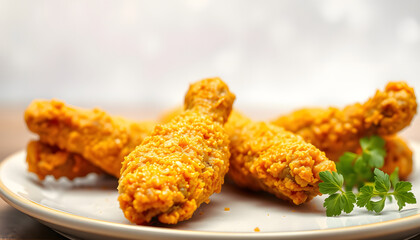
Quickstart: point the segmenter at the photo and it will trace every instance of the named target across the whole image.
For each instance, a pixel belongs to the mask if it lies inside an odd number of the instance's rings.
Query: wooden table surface
[[[39,223],[35,220],[22,213],[5,203],[3,199],[0,198],[0,239],[66,239],[49,228]],[[35,137],[34,135],[30,134],[25,125],[23,119],[24,106],[19,106],[15,107],[0,107],[0,162],[7,156],[17,151],[24,149],[28,140]],[[406,139],[412,141],[420,141],[420,118],[415,118],[411,126],[404,130],[400,135]],[[148,114],[147,118],[154,115],[155,114]],[[119,114],[122,115],[127,116],[127,114]]]

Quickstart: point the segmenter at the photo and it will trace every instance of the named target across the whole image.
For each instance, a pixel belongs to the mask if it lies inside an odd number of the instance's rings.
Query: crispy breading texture
[[[337,141],[323,141],[324,149],[330,146],[331,142],[344,148],[335,153],[334,146],[326,151],[327,155],[333,160],[337,161],[342,151],[360,151],[360,146],[354,146],[354,141],[346,142],[348,147],[346,149],[344,141],[338,139],[342,136],[348,137],[342,126],[350,126],[346,123],[339,123],[342,125],[331,128],[326,127],[325,118],[323,116],[335,115],[331,111],[338,115],[338,109],[331,108],[329,109],[316,108],[312,109],[308,108],[299,110],[287,116],[280,117],[275,123],[282,126],[291,131],[297,131],[304,134],[305,139],[315,144],[322,144],[316,138],[320,136],[325,138],[327,130],[331,130],[328,135],[329,139],[337,138]],[[399,167],[400,177],[404,179],[408,177],[412,170],[412,152],[405,142],[401,138],[385,137],[387,156],[385,159],[385,166],[381,169],[390,174],[396,167]],[[45,147],[38,150],[41,152],[46,149],[45,153],[49,155],[50,164],[54,164],[54,169],[50,169],[56,178],[63,176],[70,178],[74,176],[81,176],[87,173],[85,169],[80,168],[79,165],[88,165],[91,163],[82,163],[79,161],[87,161],[81,156],[77,156],[78,161],[74,161],[70,163],[63,162],[63,156],[74,154],[65,150],[57,149],[54,150],[55,154],[51,156],[49,149]],[[407,94],[398,91],[393,93],[400,96],[398,101],[402,103],[407,102],[406,106],[415,106],[415,96],[411,93]],[[162,122],[168,122],[183,111],[181,107],[171,111],[162,117]],[[149,121],[144,123],[137,123],[140,129],[144,129],[145,133],[150,132],[154,124]],[[390,83],[387,89],[403,89],[408,88],[402,82],[402,88],[399,83]],[[32,171],[39,171],[38,176],[43,177],[50,174],[45,169],[32,167]],[[51,104],[41,104],[37,107],[51,108]],[[113,169],[113,175],[119,177],[119,169]],[[128,139],[136,139],[136,136],[131,136],[132,131],[128,131]],[[371,105],[375,102],[379,104],[379,100],[374,101],[370,99],[370,104],[365,103],[365,105]],[[125,152],[130,152],[130,147],[135,148],[131,143]],[[392,98],[384,98],[391,102],[399,98]],[[337,120],[333,118],[330,123],[337,124]],[[59,164],[64,165],[61,171],[55,170],[60,168]],[[313,120],[319,118],[325,120],[318,122]],[[32,164],[36,164],[36,158],[32,158]],[[388,119],[388,125],[392,125],[392,121]],[[73,169],[68,173],[63,169]],[[413,115],[413,111],[409,111],[412,113],[405,116],[409,116]],[[80,173],[73,172],[78,168]],[[128,120],[121,120],[124,122],[131,122]],[[400,118],[394,116],[394,120]],[[114,159],[118,162],[122,159]],[[68,164],[76,164],[72,167]],[[74,111],[79,111],[75,107]],[[322,122],[322,126],[317,128]],[[132,133],[137,134],[137,130]],[[38,158],[38,162],[43,160]],[[111,132],[116,131],[112,128]],[[48,112],[40,110],[39,112]],[[407,107],[408,110],[413,108]],[[355,105],[360,107],[360,104]],[[401,119],[407,119],[408,117],[403,118]],[[324,131],[319,130],[324,128]],[[56,156],[56,161],[53,160]],[[317,132],[318,134],[312,133]]]
[[[120,206],[126,218],[137,224],[146,224],[156,217],[161,223],[173,224],[190,218],[202,202],[209,202],[209,197],[215,192],[220,192],[224,180],[224,176],[228,170],[230,153],[228,137],[224,130],[223,125],[230,113],[235,96],[229,90],[226,84],[218,78],[201,80],[191,85],[185,99],[186,110],[167,124],[157,125],[151,135],[139,146],[124,159],[118,189]]]
[[[324,153],[312,145],[306,142],[299,136],[287,131],[282,128],[269,123],[259,122],[254,122],[246,117],[235,111],[231,115],[225,127],[230,139],[230,148],[231,154],[229,176],[237,185],[255,190],[263,190],[269,192],[282,199],[290,201],[297,205],[304,203],[310,200],[314,197],[320,195],[318,184],[320,181],[319,172],[326,171],[337,171],[333,161],[328,160]]]
[[[306,140],[325,152],[328,158],[335,161],[346,151],[355,152],[359,146],[359,140],[363,137],[375,134],[384,136],[394,134],[409,125],[417,110],[416,96],[413,89],[404,82],[389,82],[384,91],[377,91],[375,95],[363,104],[356,103],[341,109],[331,107],[327,109],[317,108],[307,108],[295,111],[290,114],[278,118],[273,123],[301,136]]]
[[[412,171],[413,167],[412,151],[404,140],[397,136],[393,135],[384,137],[386,143],[385,148],[386,152],[386,156],[384,160],[384,166],[380,169],[389,174],[391,174],[397,166],[399,169],[399,177],[406,180]],[[177,107],[168,111],[162,115],[161,120],[163,122],[168,122],[178,115],[182,112],[182,107]],[[361,149],[360,147],[356,152],[360,153]],[[233,109],[233,113],[237,110]]]
[[[71,153],[79,154],[88,161],[97,166],[109,174],[119,178],[122,159],[137,146],[153,129],[156,123],[150,122],[137,123],[117,117],[112,117],[100,109],[86,110],[68,106],[63,102],[56,100],[49,101],[35,100],[28,107],[25,112],[25,120],[29,130],[39,135],[40,141],[49,145],[54,146]]]
[[[55,147],[44,144],[39,141],[30,141],[27,146],[27,156],[26,160],[28,164],[28,171],[36,174],[41,181],[47,176],[51,175],[57,179],[64,176],[71,180],[77,177],[83,177],[91,173],[103,174],[104,172],[99,168],[87,161],[80,155],[61,150]]]

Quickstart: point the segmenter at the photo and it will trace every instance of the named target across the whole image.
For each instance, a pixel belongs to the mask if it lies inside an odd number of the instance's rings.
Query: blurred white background
[[[237,96],[236,106],[241,109],[253,108],[288,109],[318,105],[333,105],[340,106],[357,101],[364,101],[391,80],[405,80],[415,87],[418,97],[420,88],[420,0],[398,1],[337,1],[333,0],[317,1],[222,1],[196,0],[174,1],[40,1],[0,0],[0,105],[27,105],[34,98],[60,98],[71,104],[86,107],[98,106],[105,109],[120,107],[135,109],[151,108],[159,111],[181,103],[189,83],[209,76],[221,76]]]

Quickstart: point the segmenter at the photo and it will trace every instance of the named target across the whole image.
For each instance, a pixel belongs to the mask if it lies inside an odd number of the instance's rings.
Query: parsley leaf
[[[413,193],[410,192],[412,187],[411,183],[407,182],[399,182],[395,183],[395,188],[393,193],[389,192],[391,185],[391,181],[389,175],[376,168],[374,171],[375,177],[375,181],[373,185],[366,185],[361,188],[359,193],[357,197],[357,206],[362,207],[366,207],[370,211],[374,211],[377,213],[381,212],[384,208],[386,199],[392,200],[392,195],[396,199],[400,210],[408,203],[417,203]],[[378,201],[372,201],[371,199],[375,197],[379,197],[382,198]]]
[[[356,197],[354,193],[350,191],[344,192],[342,189],[344,180],[342,175],[335,172],[324,171],[319,174],[321,179],[323,182],[319,184],[319,188],[321,193],[326,194],[330,194],[330,196],[325,199],[323,206],[326,207],[326,212],[327,216],[336,216],[340,215],[343,211],[349,213],[354,210],[354,205],[356,201]]]
[[[339,173],[335,172],[323,171],[325,172],[320,172],[320,177],[323,182],[319,184],[320,192],[324,194],[333,194],[337,192],[338,191],[342,191],[343,180],[343,176],[338,174]]]
[[[361,188],[359,194],[357,198],[357,206],[361,207],[365,207],[370,201],[373,196],[374,196],[373,192],[375,187],[366,185]]]
[[[373,182],[374,178],[373,169],[382,167],[384,164],[384,158],[386,154],[385,145],[385,141],[381,137],[377,136],[373,136],[369,137],[361,138],[360,143],[362,150],[362,154],[357,154],[349,152],[345,152],[339,159],[339,161],[337,164],[337,168],[338,172],[344,176],[345,182],[345,189],[348,191],[355,187],[361,188],[365,182]]]
[[[387,193],[390,189],[390,182],[389,175],[384,173],[384,172],[376,168],[374,171],[375,177],[375,183],[374,181],[375,186],[375,190],[382,193]]]
[[[337,171],[341,174],[342,174],[345,180],[345,187],[346,191],[351,191],[353,187],[353,186],[357,185],[357,173],[356,173],[354,168],[353,167],[355,160],[358,156],[357,154],[349,152],[345,152],[339,159],[339,162],[336,163]]]
[[[362,154],[363,157],[368,163],[371,167],[375,167],[379,168],[383,166],[384,164],[384,158],[386,154],[386,152],[384,148],[385,146],[385,142],[381,137],[377,136],[373,136],[369,137],[363,138],[360,140],[360,144],[362,148],[363,153]]]
[[[396,200],[400,211],[406,204],[406,203],[410,204],[414,204],[416,203],[416,199],[413,193],[412,192],[408,192],[411,190],[412,186],[412,184],[408,182],[398,182],[395,187],[393,195]]]
[[[361,138],[360,140],[360,144],[364,152],[365,151],[370,151],[376,149],[383,149],[385,145],[385,140],[379,136],[373,135],[375,136]],[[383,154],[385,157],[386,152],[384,152]]]
[[[385,203],[386,197],[382,197],[382,199],[378,201],[370,201],[370,205],[367,206],[367,209],[370,211],[375,211],[377,213],[381,212],[383,209],[385,205]]]
[[[354,204],[356,203],[356,196],[353,192],[349,191],[345,192],[344,192],[341,197],[341,206],[344,212],[348,213],[352,212],[354,208]]]
[[[390,176],[377,168],[384,166],[384,159],[386,154],[385,147],[385,142],[379,135],[360,139],[360,144],[362,148],[362,153],[358,154],[347,152],[342,155],[336,165],[338,173],[328,171],[320,172],[319,175],[323,182],[319,183],[319,189],[321,193],[330,195],[324,202],[323,206],[326,207],[326,212],[327,216],[338,216],[343,212],[348,213],[352,212],[355,204],[359,207],[364,207],[369,211],[373,211],[379,214],[384,208],[387,200],[391,201],[393,196],[396,200],[400,210],[408,204],[412,204],[416,203],[416,199],[413,193],[411,192],[412,184],[408,182],[400,181],[398,175],[399,171],[397,167]],[[359,193],[355,194],[352,191],[355,186],[359,188]],[[392,188],[395,192],[390,192]],[[343,189],[344,184],[345,192]]]
[[[395,188],[396,188],[396,185],[399,181],[399,169],[397,166],[391,174],[390,177],[391,184],[392,182],[392,187]]]
[[[329,216],[336,216],[340,215],[343,211],[347,213],[348,213],[352,212],[354,208],[354,204],[356,201],[356,197],[353,192],[346,192],[342,193],[335,193],[331,195],[327,198],[325,200],[323,206],[326,207],[326,215]]]
[[[359,188],[362,187],[365,182],[372,182],[373,180],[373,173],[371,169],[371,165],[370,167],[368,163],[362,156],[359,156],[356,160],[354,165],[354,169],[356,173],[356,184],[351,187],[356,186]]]
[[[325,199],[323,206],[326,208],[326,215],[329,217],[333,216],[337,216],[341,214],[342,210],[340,206],[340,194],[336,193],[329,196],[329,197]]]
[[[412,186],[413,185],[409,182],[399,182],[398,184],[397,182],[394,192],[400,193],[403,192],[407,192],[411,190]]]

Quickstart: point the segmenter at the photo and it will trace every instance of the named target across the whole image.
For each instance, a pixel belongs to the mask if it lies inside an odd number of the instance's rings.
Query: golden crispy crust
[[[303,134],[306,139],[316,145],[318,144],[324,146],[317,146],[326,151],[326,154],[333,160],[337,160],[342,151],[358,151],[359,145],[355,146],[354,141],[343,141],[338,139],[344,135],[346,139],[350,139],[347,135],[354,131],[346,131],[346,129],[351,129],[347,123],[342,123],[337,124],[337,119],[331,117],[330,122],[338,125],[334,127],[327,127],[329,117],[322,116],[341,116],[339,110],[332,108],[327,109],[317,108],[310,109],[309,108],[299,110],[287,116],[280,117],[275,123],[282,125],[287,129],[291,131],[297,131]],[[390,173],[398,166],[400,170],[400,178],[406,178],[412,172],[412,155],[411,151],[407,145],[402,139],[391,137],[385,137],[387,155],[385,162],[384,171]],[[406,102],[405,108],[409,109],[416,105],[414,93],[403,83],[390,83],[385,90],[390,92],[386,94],[380,92],[366,103],[363,105],[372,105],[379,103],[381,98],[387,100],[384,102],[395,102],[397,98],[400,103]],[[63,156],[72,155],[73,153],[56,148],[53,155],[49,154],[49,161],[59,170],[59,164],[67,166],[61,171],[58,170],[54,172],[54,176],[58,178],[62,176],[70,178],[74,176],[81,176],[88,172],[78,166],[89,165],[89,163],[78,163],[85,160],[80,155],[76,154],[80,160],[71,162],[78,165],[71,167],[67,163],[63,162]],[[46,102],[33,102],[30,106],[35,105],[38,107],[29,107],[27,111],[29,115],[36,115],[29,109],[35,109],[40,113],[36,118],[39,116],[45,118],[46,113],[52,112],[50,109],[54,102],[58,102],[54,100],[50,103]],[[146,122],[137,124],[141,134],[144,130],[143,138],[152,130],[154,123]],[[163,115],[162,122],[169,122],[183,111],[182,107]],[[37,174],[41,177],[49,174],[46,169],[31,167],[32,171],[41,171]],[[393,120],[387,120],[389,125],[395,125],[391,123],[401,118],[395,113]],[[136,136],[131,136],[131,134],[137,134],[139,131],[128,131],[129,139],[136,139]],[[113,167],[112,174],[117,177],[119,176],[119,169]],[[409,119],[414,111],[407,111],[406,116],[400,119]],[[135,148],[135,144],[129,144],[125,153]],[[379,114],[374,114],[367,122],[372,122],[372,119],[378,118]],[[61,121],[66,118],[52,118],[48,121]],[[317,139],[318,136],[324,137],[328,137],[326,142]],[[47,147],[39,148],[41,152],[46,148],[46,154],[50,153]],[[384,108],[392,108],[390,104],[383,103]],[[82,115],[77,108],[73,108],[77,115]],[[49,131],[44,129],[44,135],[50,135]],[[337,146],[341,146],[342,149],[334,150]],[[76,173],[74,169],[79,169],[81,173]],[[64,169],[73,169],[67,173]],[[57,158],[56,162],[52,163],[55,156]],[[359,104],[355,104],[356,108],[362,106]],[[344,109],[352,109],[352,105]],[[104,168],[112,169],[104,164]],[[36,119],[31,122],[41,122]],[[129,122],[131,121],[120,119],[124,122]],[[118,131],[111,128],[111,132]],[[85,110],[80,110],[83,112],[90,112]],[[115,159],[115,161],[121,161],[121,159]],[[322,133],[330,132],[327,135]],[[331,143],[336,144],[331,147]],[[55,142],[50,139],[49,142]],[[47,108],[45,109],[37,109],[38,108]],[[317,121],[314,119],[322,119]]]
[[[84,159],[80,155],[61,150],[56,147],[50,146],[37,141],[29,141],[27,148],[27,156],[26,160],[28,164],[28,171],[36,174],[42,181],[46,176],[51,175],[57,179],[64,176],[71,180],[77,177],[83,177],[90,173],[104,174],[102,170]]]
[[[97,173],[102,173],[104,172],[79,155],[44,144],[37,140],[36,143],[37,147],[31,146],[35,143],[28,143],[27,160],[29,171],[35,173],[42,181],[47,175],[52,175],[57,179],[61,177],[66,177],[71,180],[77,177],[82,177],[92,172]],[[407,179],[410,174],[411,174],[413,166],[412,151],[404,140],[397,136],[388,136],[384,138],[386,142],[385,148],[386,152],[385,163],[381,170],[389,174],[393,172],[397,166],[399,169],[399,175],[401,179]],[[181,108],[169,113],[172,115],[164,115],[162,122],[166,123],[182,112]],[[256,189],[252,187],[253,182],[250,182],[248,188]],[[360,148],[355,152],[361,152]]]
[[[87,110],[66,106],[63,102],[56,100],[48,101],[34,100],[25,111],[25,120],[28,127],[31,131],[39,135],[40,141],[52,146],[56,146],[61,149],[72,153],[79,154],[88,161],[97,166],[109,174],[119,177],[122,159],[139,144],[152,130],[156,123],[148,122],[138,123],[120,118],[116,117],[112,117],[99,109]]]
[[[200,81],[191,85],[185,99],[186,110],[167,124],[157,125],[151,135],[139,146],[125,158],[121,171],[121,176],[118,189],[120,206],[128,220],[137,224],[146,224],[156,217],[161,223],[173,224],[190,218],[195,210],[204,202],[208,202],[211,194],[219,192],[229,165],[229,145],[228,138],[224,130],[223,125],[229,113],[235,97],[229,90],[226,84],[217,78]]]
[[[363,104],[356,103],[341,109],[331,107],[326,109],[318,108],[308,108],[299,110],[287,115],[278,118],[273,123],[301,136],[307,141],[311,143],[326,153],[327,157],[335,161],[346,151],[354,152],[358,149],[360,138],[371,135],[376,134],[384,136],[394,134],[409,125],[417,110],[416,98],[413,89],[404,82],[391,82],[386,85],[385,91],[377,91],[375,95]]]
[[[336,171],[334,162],[328,160],[324,153],[311,144],[305,142],[301,137],[294,134],[272,124],[261,122],[254,122],[238,113],[233,111],[225,127],[230,139],[230,149],[231,153],[230,164],[229,177],[233,179],[237,185],[255,190],[263,190],[271,193],[282,199],[290,201],[297,205],[301,204],[310,200],[315,196],[320,195],[318,185],[320,181],[319,172],[324,171]]]

